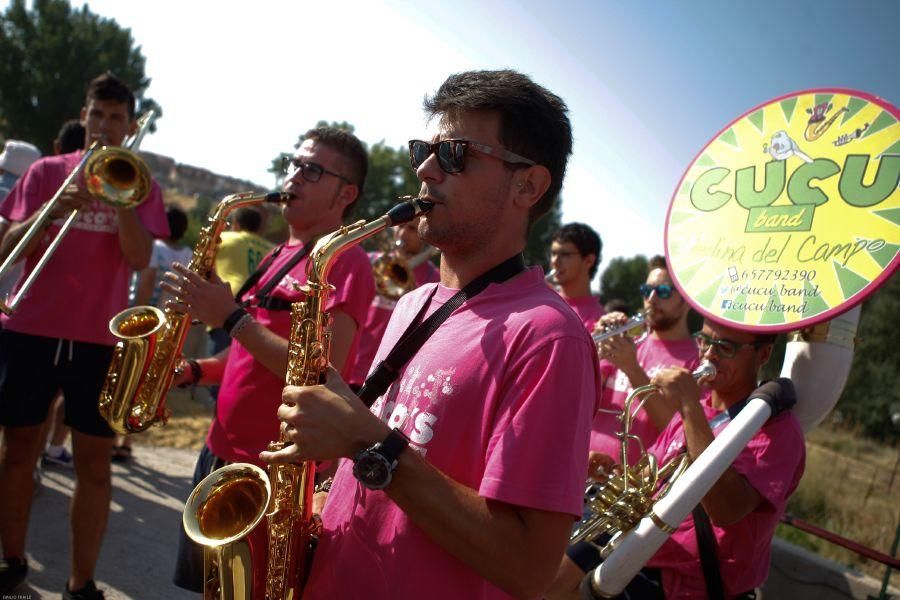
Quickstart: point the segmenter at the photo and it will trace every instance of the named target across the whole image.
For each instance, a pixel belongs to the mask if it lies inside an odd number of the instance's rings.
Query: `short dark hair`
[[[757,334],[755,339],[754,344],[757,348],[762,346],[774,344],[777,338],[777,334]]]
[[[95,78],[89,82],[86,92],[86,101],[95,100],[99,100],[112,101],[120,103],[127,103],[129,117],[132,121],[135,116],[135,96],[129,87],[123,82],[112,74],[108,70],[107,72]]]
[[[668,271],[668,266],[665,257],[661,255],[655,255],[649,259],[648,264],[647,270],[648,274],[656,269],[663,269]]]
[[[565,174],[567,161],[572,151],[572,131],[565,103],[560,97],[534,82],[527,76],[512,70],[483,70],[453,74],[444,82],[433,96],[425,98],[424,107],[430,118],[439,115],[455,118],[461,110],[490,110],[499,113],[499,140],[509,150],[547,168],[551,176],[550,186],[544,195],[531,209],[529,216],[529,227],[551,209],[559,194]],[[511,170],[520,166],[503,163]]]
[[[346,219],[350,214],[363,194],[368,167],[368,155],[365,147],[357,137],[347,130],[329,126],[320,126],[309,130],[304,134],[303,139],[311,139],[318,143],[323,145],[340,154],[344,158],[345,166],[350,170],[345,174],[358,188],[357,198],[345,208],[342,216]]]
[[[241,207],[235,211],[233,219],[240,227],[240,229],[246,231],[254,233],[258,231],[262,223],[262,215],[255,207]]]
[[[570,242],[576,247],[582,256],[586,256],[590,254],[594,254],[596,258],[595,262],[591,268],[590,277],[593,278],[597,272],[602,256],[602,242],[600,236],[589,226],[583,223],[574,222],[564,225],[553,234],[552,241],[561,242]]]
[[[166,211],[166,215],[170,232],[170,239],[177,241],[183,237],[187,228],[188,222],[188,215],[182,210],[175,206],[169,206]]]
[[[59,144],[59,150],[60,154],[67,154],[82,149],[85,141],[85,129],[78,119],[70,119],[63,124],[56,137],[56,140]]]
[[[624,299],[618,298],[613,298],[604,304],[604,310],[608,313],[612,312],[616,312],[629,313],[629,308],[628,303]]]

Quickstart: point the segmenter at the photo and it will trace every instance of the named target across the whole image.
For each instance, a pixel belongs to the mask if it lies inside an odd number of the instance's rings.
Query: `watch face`
[[[360,481],[364,486],[370,489],[382,489],[387,486],[391,478],[391,470],[386,458],[378,454],[370,452],[365,452],[360,455],[354,464],[353,473],[356,479]]]

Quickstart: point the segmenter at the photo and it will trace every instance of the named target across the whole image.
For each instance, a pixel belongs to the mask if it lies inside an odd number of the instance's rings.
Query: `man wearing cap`
[[[3,151],[0,155],[0,202],[6,197],[16,182],[25,172],[29,166],[41,156],[40,151],[33,145],[27,142],[16,140],[8,140]]]

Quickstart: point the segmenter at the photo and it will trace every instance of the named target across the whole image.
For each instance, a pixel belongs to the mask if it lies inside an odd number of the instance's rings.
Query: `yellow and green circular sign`
[[[700,153],[687,169],[672,198],[666,222],[666,252],[674,282],[690,303],[706,317],[746,331],[775,333],[804,327],[833,317],[861,301],[891,276],[898,264],[900,232],[900,112],[886,101],[861,92],[843,89],[820,89],[791,94],[754,108],[724,128]]]

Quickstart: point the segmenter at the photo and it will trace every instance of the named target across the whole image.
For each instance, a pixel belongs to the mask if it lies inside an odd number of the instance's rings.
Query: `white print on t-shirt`
[[[615,391],[624,392],[629,392],[632,390],[630,381],[626,375],[621,370],[617,370],[615,378],[608,380],[607,387],[609,387],[610,383]],[[667,366],[658,364],[650,367],[646,372],[648,378],[652,378],[657,373]]]
[[[438,419],[435,408],[454,392],[452,378],[456,368],[440,369],[424,377],[420,367],[413,367],[400,382],[394,399],[385,403],[384,397],[377,399],[371,410],[382,418],[388,413],[387,424],[392,428],[397,428],[407,433],[414,447],[423,455],[428,451],[424,446],[434,437],[434,426]],[[412,427],[406,427],[410,422]]]
[[[112,233],[117,233],[118,229],[117,215],[114,209],[101,204],[95,204],[88,208],[80,211],[78,216],[72,226],[77,229],[95,232]],[[64,223],[65,219],[60,218],[55,221],[60,226]]]

